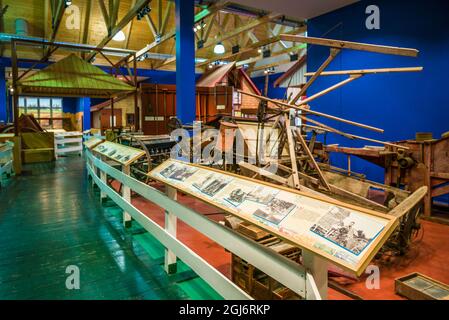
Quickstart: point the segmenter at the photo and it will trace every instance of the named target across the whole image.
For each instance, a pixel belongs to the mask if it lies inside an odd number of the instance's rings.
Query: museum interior
[[[443,89],[449,70],[449,1],[355,0],[209,0],[0,0],[0,300],[449,300],[449,90]]]

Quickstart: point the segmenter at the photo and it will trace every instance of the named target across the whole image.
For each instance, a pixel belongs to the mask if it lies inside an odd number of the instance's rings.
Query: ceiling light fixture
[[[66,8],[67,7],[71,5],[72,5],[72,1],[70,0],[66,0],[65,3]]]
[[[113,40],[119,42],[125,41],[126,37],[123,31],[120,30],[120,31],[116,33],[112,39]]]
[[[217,54],[224,54],[225,52],[225,48],[223,44],[221,43],[223,42],[220,42],[216,44],[214,48],[214,53]]]

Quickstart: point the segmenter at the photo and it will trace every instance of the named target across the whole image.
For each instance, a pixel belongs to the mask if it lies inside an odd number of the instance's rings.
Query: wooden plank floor
[[[97,191],[92,190],[88,185],[83,158],[65,158],[53,163],[37,164],[25,166],[25,174],[12,179],[7,188],[0,190],[0,299],[221,299],[217,293],[184,264],[180,262],[178,274],[168,276],[163,269],[163,259],[164,249],[155,239],[136,224],[129,230],[123,230],[120,222],[121,210],[112,203],[100,205]],[[80,268],[80,290],[67,290],[65,283],[68,275],[65,271],[68,265],[74,265]]]

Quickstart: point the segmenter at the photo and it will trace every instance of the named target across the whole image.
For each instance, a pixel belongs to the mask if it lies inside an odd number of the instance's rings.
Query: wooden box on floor
[[[54,134],[51,132],[37,132],[33,133],[21,133],[22,143],[22,158],[24,163],[49,162],[54,161],[55,157],[54,142]]]
[[[429,277],[419,273],[413,273],[406,276],[399,278],[395,280],[395,292],[400,295],[408,299],[413,300],[449,300],[449,286],[445,284],[435,280]]]
[[[232,254],[231,267],[231,280],[256,300],[276,300],[299,299],[301,298],[291,290],[281,284],[236,255]],[[298,263],[300,255],[300,249],[291,245],[248,223],[244,222],[235,223],[235,218],[232,223],[226,223],[238,232],[256,241],[260,244],[265,246]]]

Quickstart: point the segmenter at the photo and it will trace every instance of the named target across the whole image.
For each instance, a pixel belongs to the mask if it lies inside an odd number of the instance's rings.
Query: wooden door
[[[101,130],[111,129],[111,109],[103,109],[100,114],[100,118]],[[115,123],[115,128],[120,127],[122,127],[122,110],[120,109],[114,109]]]

